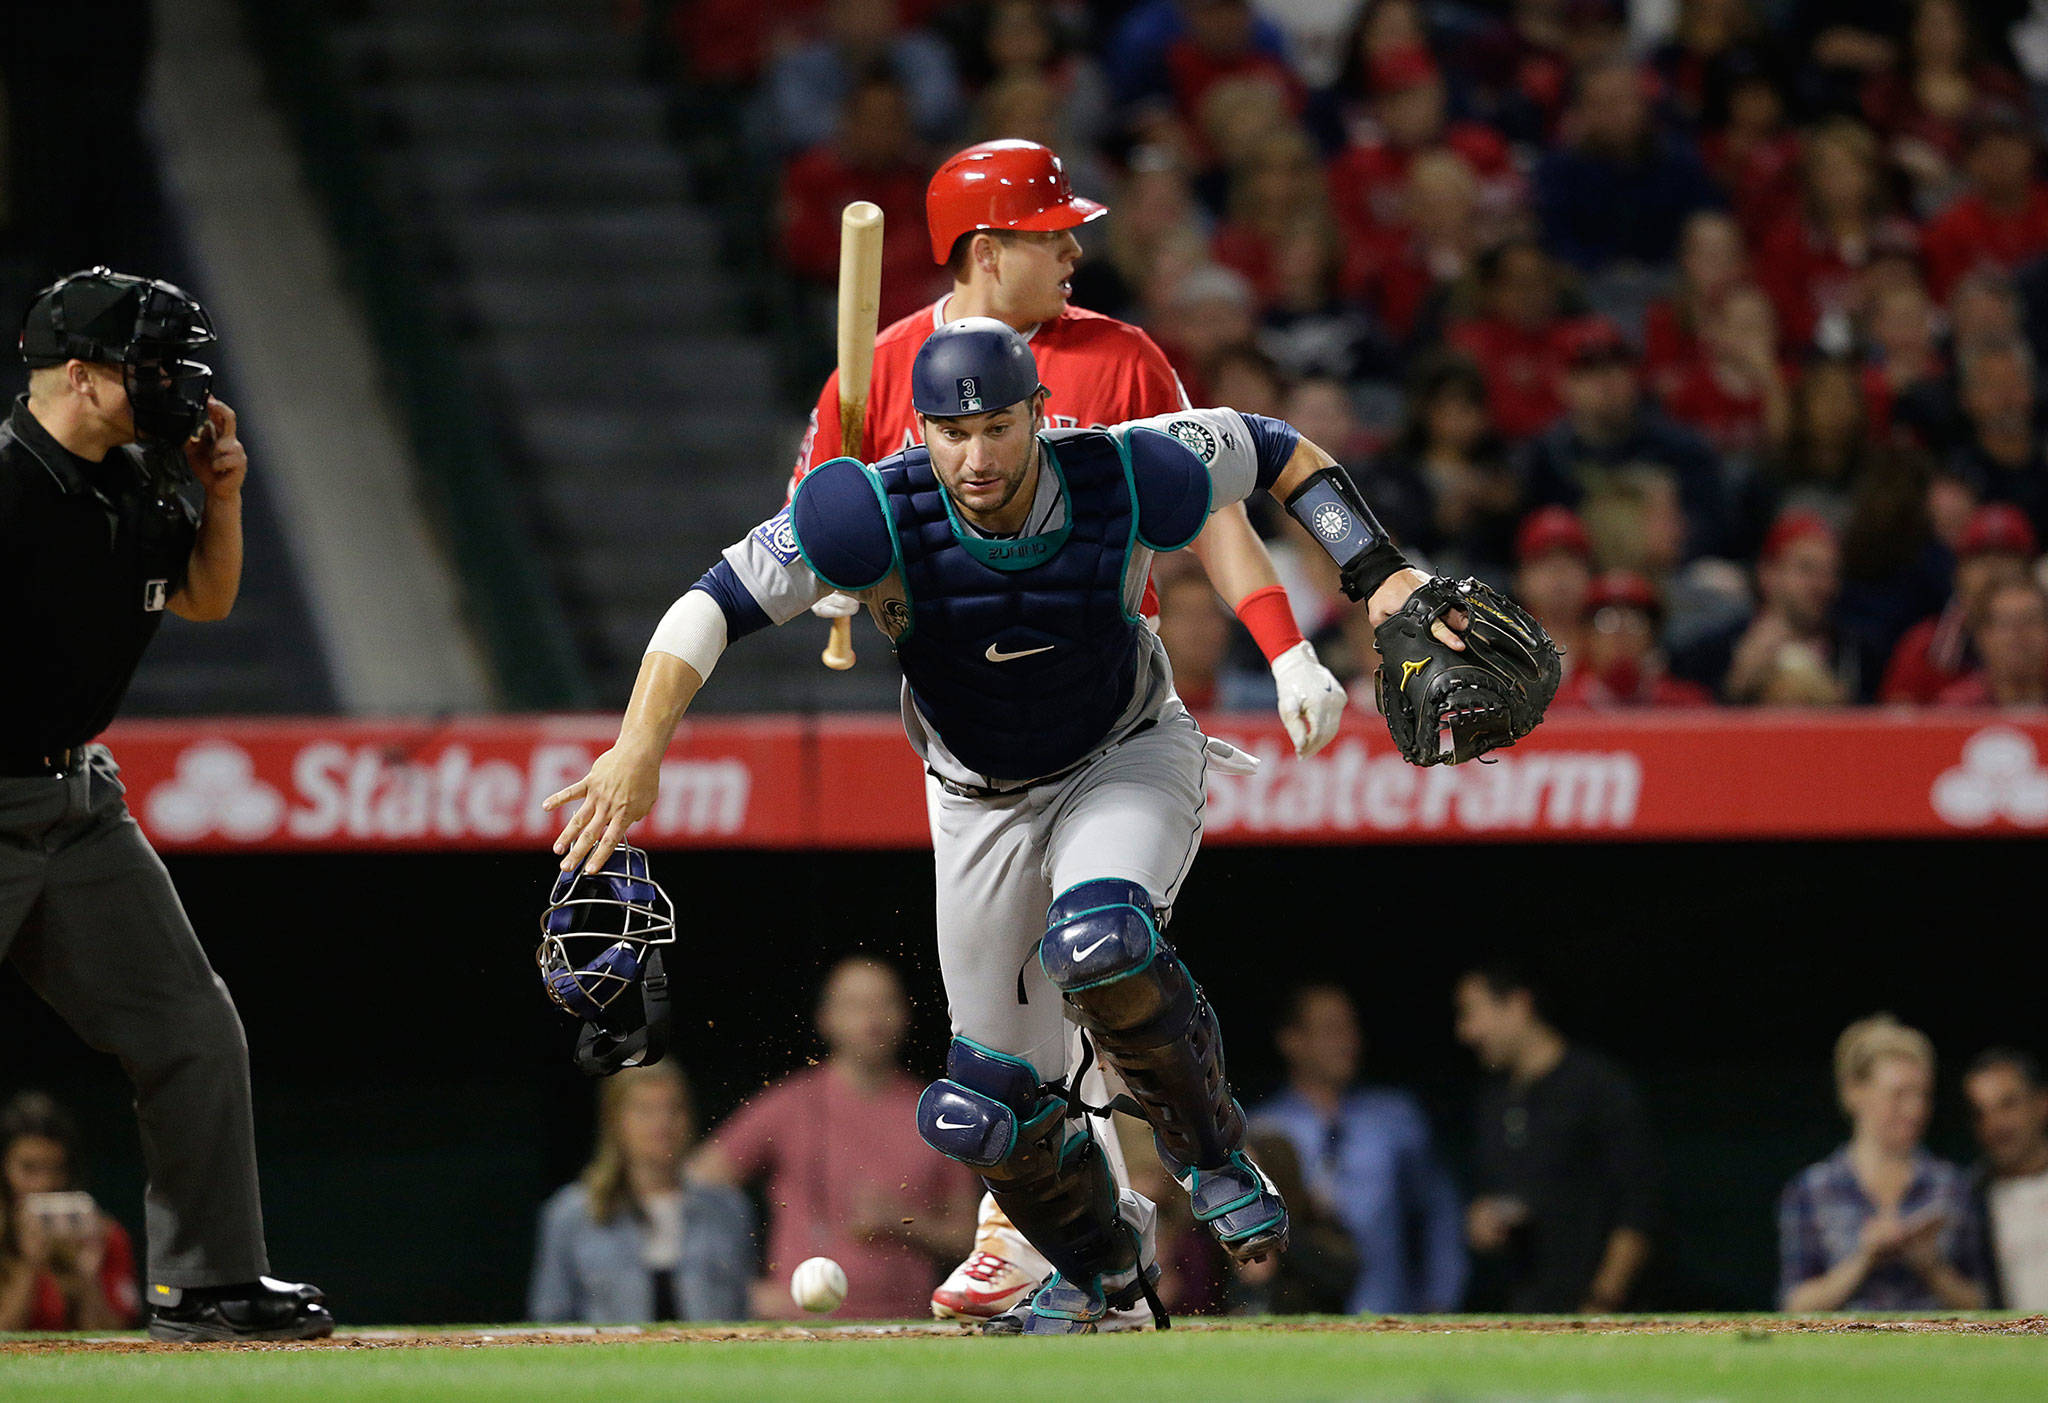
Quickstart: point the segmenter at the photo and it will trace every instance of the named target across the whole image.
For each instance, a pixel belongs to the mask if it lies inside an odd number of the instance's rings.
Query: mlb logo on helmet
[[[982,406],[977,386],[977,380],[973,377],[963,377],[958,380],[958,395],[963,413],[979,411]]]

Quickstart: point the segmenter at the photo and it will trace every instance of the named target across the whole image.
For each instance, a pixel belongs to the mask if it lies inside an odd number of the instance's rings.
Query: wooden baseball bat
[[[845,207],[842,218],[837,327],[840,453],[861,457],[866,407],[870,389],[878,321],[884,212],[872,202],[857,201]],[[836,671],[850,669],[856,661],[851,641],[851,617],[835,619],[821,661]]]

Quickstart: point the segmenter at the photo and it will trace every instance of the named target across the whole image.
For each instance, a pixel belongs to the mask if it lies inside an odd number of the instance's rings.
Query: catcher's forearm
[[[696,668],[681,658],[666,652],[651,649],[644,657],[619,733],[619,748],[644,756],[658,756],[666,752],[675,730],[705,680]]]
[[[1346,469],[1318,446],[1303,437],[1269,490],[1339,565],[1344,592],[1355,601],[1368,600],[1391,576],[1408,567],[1408,560],[1378,521]]]

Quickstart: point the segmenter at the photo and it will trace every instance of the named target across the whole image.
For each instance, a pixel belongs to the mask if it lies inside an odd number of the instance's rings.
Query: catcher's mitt
[[[1515,743],[1536,728],[1561,681],[1561,653],[1541,625],[1511,599],[1474,578],[1456,582],[1434,577],[1415,590],[1401,609],[1378,627],[1375,637],[1381,660],[1377,689],[1380,709],[1403,756],[1412,764],[1459,763]],[[1452,609],[1467,615],[1464,651],[1453,650],[1433,636],[1430,625]]]

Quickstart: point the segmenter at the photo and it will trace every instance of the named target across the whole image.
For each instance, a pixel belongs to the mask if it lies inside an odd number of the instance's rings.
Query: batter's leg
[[[41,902],[13,949],[13,960],[33,989],[93,1048],[117,1055],[133,1082],[146,1167],[147,1281],[173,1287],[204,1287],[253,1281],[268,1272],[259,1199],[246,1041],[234,1004],[197,940],[163,865],[127,812],[111,761],[100,759],[63,781],[72,789],[71,823],[52,847]]]

